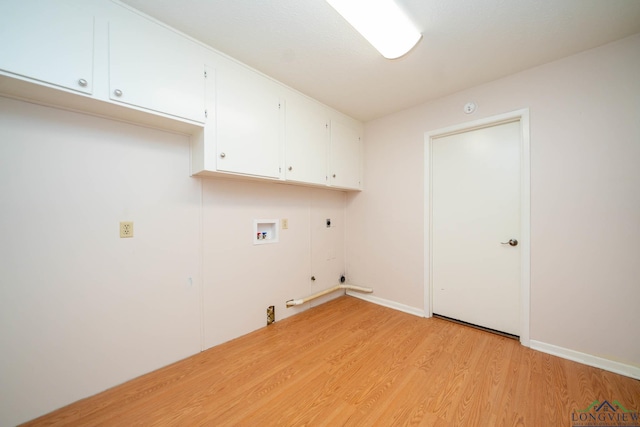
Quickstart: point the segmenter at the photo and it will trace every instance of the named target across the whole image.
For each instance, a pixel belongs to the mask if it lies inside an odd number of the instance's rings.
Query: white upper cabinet
[[[204,63],[200,46],[188,39],[158,24],[136,15],[130,14],[125,18],[109,21],[109,96],[112,100],[199,122],[205,122],[205,96]]]
[[[333,118],[330,125],[331,135],[329,166],[329,184],[334,187],[357,190],[362,188],[361,180],[362,170],[362,126],[357,122],[345,119],[339,119]]]
[[[328,124],[329,118],[326,109],[322,105],[301,96],[289,96],[286,101],[285,138],[285,174],[286,180],[304,183],[323,185],[327,185],[327,163],[329,136]]]
[[[255,72],[230,61],[216,68],[216,169],[219,171],[279,179],[281,167],[280,162],[282,123],[282,105],[276,84]]]
[[[247,179],[268,179],[342,190],[361,190],[361,146],[362,124],[303,95],[187,37],[115,0],[0,0],[0,94],[39,103],[188,134],[191,138],[191,171],[193,175],[234,175]]]
[[[68,2],[62,3],[49,0],[1,0],[0,5],[0,70],[13,74],[72,90],[88,94],[92,94],[93,86],[94,20],[93,15]]]

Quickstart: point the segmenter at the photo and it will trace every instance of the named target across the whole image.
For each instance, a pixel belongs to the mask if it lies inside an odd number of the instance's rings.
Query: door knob
[[[501,244],[509,244],[511,246],[516,246],[518,245],[518,241],[515,239],[511,239],[507,242],[501,242]]]

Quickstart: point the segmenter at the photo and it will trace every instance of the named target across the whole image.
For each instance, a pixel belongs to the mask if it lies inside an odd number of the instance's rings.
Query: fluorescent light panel
[[[412,49],[423,35],[417,30],[393,0],[328,0],[326,1],[387,59],[394,59],[402,56]]]

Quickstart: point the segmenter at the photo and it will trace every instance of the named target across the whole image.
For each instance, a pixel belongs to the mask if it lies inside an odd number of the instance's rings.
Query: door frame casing
[[[435,138],[462,133],[493,126],[516,121],[520,123],[521,140],[520,161],[520,228],[519,243],[521,247],[520,258],[520,344],[530,347],[530,141],[529,108],[518,110],[431,131],[425,132],[425,172],[424,176],[425,184],[424,210],[425,214],[424,235],[425,272],[424,297],[425,317],[433,317],[433,288],[432,267],[433,263],[432,232],[432,159],[432,145]]]

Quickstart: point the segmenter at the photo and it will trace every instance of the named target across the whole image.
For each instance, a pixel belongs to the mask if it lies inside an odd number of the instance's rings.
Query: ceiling
[[[332,107],[360,120],[367,121],[526,69],[613,41],[640,32],[640,0],[396,0],[423,34],[422,40],[405,56],[395,60],[386,60],[323,0],[121,0],[127,4]]]

